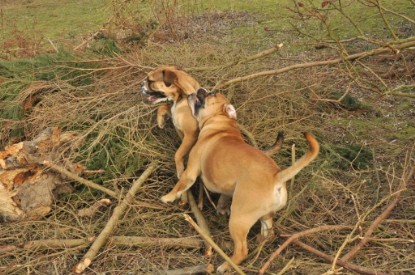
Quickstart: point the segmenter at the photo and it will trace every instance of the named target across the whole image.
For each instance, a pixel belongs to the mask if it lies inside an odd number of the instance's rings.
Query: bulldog
[[[153,104],[162,103],[158,108],[157,115],[157,123],[160,128],[164,128],[165,124],[166,116],[170,115],[176,130],[181,140],[181,144],[177,150],[174,157],[177,175],[180,178],[184,170],[184,158],[189,152],[195,143],[197,139],[199,131],[197,121],[192,115],[191,110],[186,99],[187,95],[196,92],[200,86],[198,82],[186,72],[177,68],[176,66],[162,66],[148,73],[148,74],[142,85],[142,92],[146,97],[147,101]]]
[[[199,132],[198,123],[193,115],[186,99],[188,95],[194,93],[200,88],[200,84],[189,74],[175,66],[164,65],[159,67],[148,73],[146,78],[142,84],[142,92],[146,97],[147,102],[153,104],[157,104],[161,103],[158,108],[157,115],[157,123],[160,128],[164,128],[167,115],[171,116],[177,133],[182,140],[181,144],[175,154],[175,161],[177,176],[180,177],[184,170],[184,158],[196,142]],[[275,142],[271,147],[264,151],[267,155],[271,156],[279,151],[283,142],[283,134],[279,132]]]
[[[248,255],[247,236],[250,229],[259,219],[261,223],[261,230],[260,234],[262,238],[269,238],[273,233],[272,217],[275,212],[283,208],[287,202],[286,182],[293,177],[317,157],[319,150],[319,144],[310,132],[304,134],[309,146],[308,151],[290,167],[281,170],[275,162],[263,152],[245,143],[242,135],[237,125],[237,115],[235,109],[222,94],[215,94],[201,88],[187,98],[193,115],[197,120],[200,130],[198,140],[191,150],[186,169],[173,189],[160,199],[165,203],[174,201],[184,192],[192,186],[198,176],[201,177],[207,189],[213,192],[219,193],[232,198],[229,225],[230,234],[234,242],[232,261],[236,264],[240,264]],[[226,262],[218,267],[217,271],[223,273],[229,269],[229,264]]]

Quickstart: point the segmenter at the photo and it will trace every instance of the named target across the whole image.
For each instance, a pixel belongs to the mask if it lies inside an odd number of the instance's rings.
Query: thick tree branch
[[[140,177],[133,183],[131,188],[128,192],[126,196],[114,210],[113,214],[108,222],[89,249],[82,259],[73,269],[75,273],[82,273],[91,263],[101,248],[107,241],[114,228],[115,228],[121,216],[134,199],[135,194],[141,186],[150,175],[154,171],[156,167],[156,163],[152,162]]]
[[[256,73],[240,77],[235,78],[227,81],[217,83],[215,87],[211,90],[220,89],[233,84],[244,81],[248,81],[256,78],[269,76],[281,74],[292,70],[301,69],[320,66],[331,65],[340,63],[344,61],[350,61],[374,55],[376,55],[391,51],[401,50],[407,48],[415,46],[414,38],[410,38],[401,43],[392,44],[382,47],[371,50],[353,54],[333,59],[327,60],[310,62],[306,63],[298,64],[291,65],[283,68],[273,70],[269,70]]]

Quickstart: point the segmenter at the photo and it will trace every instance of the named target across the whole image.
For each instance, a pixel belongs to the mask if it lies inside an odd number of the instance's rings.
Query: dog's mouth
[[[150,85],[147,85],[149,81],[148,80],[144,82],[143,83],[141,89],[143,95],[146,96],[146,102],[151,103],[156,103],[164,101],[168,100],[167,99],[167,98],[163,92],[157,91],[152,90],[147,87]]]

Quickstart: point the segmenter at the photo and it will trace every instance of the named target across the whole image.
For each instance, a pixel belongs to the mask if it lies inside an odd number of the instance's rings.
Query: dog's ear
[[[229,104],[225,104],[224,107],[224,111],[230,119],[231,118],[237,120],[237,116],[236,111],[233,105]]]
[[[164,70],[162,71],[163,77],[163,81],[165,84],[165,85],[169,87],[170,86],[177,80],[177,76],[176,73],[170,70]]]

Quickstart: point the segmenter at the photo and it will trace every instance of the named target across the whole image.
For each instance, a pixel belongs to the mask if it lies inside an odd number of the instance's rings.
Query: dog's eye
[[[155,82],[149,79],[147,79],[147,86],[150,87],[151,87],[152,83],[153,83]]]

